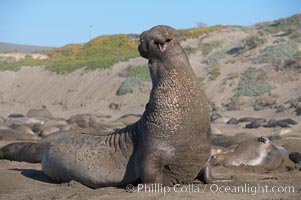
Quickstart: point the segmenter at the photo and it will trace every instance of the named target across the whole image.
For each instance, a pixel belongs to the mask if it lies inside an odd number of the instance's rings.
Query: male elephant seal
[[[120,186],[141,181],[145,183],[161,183],[165,185],[182,184],[189,183],[201,175],[203,175],[206,181],[210,181],[209,161],[211,154],[210,136],[209,105],[205,92],[200,87],[198,80],[189,63],[188,58],[180,44],[175,40],[176,32],[173,28],[166,26],[157,26],[140,34],[140,44],[138,48],[140,55],[148,60],[149,68],[153,85],[148,103],[142,117],[137,122],[111,134],[104,136],[96,136],[77,134],[60,138],[53,143],[44,155],[42,163],[43,172],[52,179],[62,182],[75,180],[94,188],[106,186]]]
[[[210,172],[210,159],[211,155],[209,105],[205,92],[201,89],[198,80],[189,63],[188,58],[180,44],[175,40],[176,32],[173,28],[166,26],[157,26],[140,34],[140,44],[138,48],[140,55],[148,60],[152,83],[152,88],[148,103],[142,116],[138,121],[109,135],[101,136],[78,134],[65,135],[52,142],[44,154],[42,161],[42,169],[47,176],[56,181],[63,182],[75,180],[93,188],[108,186],[122,186],[139,182],[169,185],[191,183],[194,179],[201,178],[206,182],[213,181]]]
[[[251,138],[246,140],[242,142],[235,148],[233,152],[229,152],[225,154],[219,154],[215,155],[214,161],[216,165],[233,166],[240,166],[241,164],[253,166],[260,166],[268,170],[274,170],[278,168],[287,158],[288,160],[288,154],[286,150],[282,147],[277,146],[273,145],[269,139],[265,137],[260,137],[258,138]]]

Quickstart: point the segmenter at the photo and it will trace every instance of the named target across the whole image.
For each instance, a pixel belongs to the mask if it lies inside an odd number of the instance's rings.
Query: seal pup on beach
[[[278,168],[288,157],[287,151],[282,147],[273,145],[271,141],[266,137],[260,137],[256,138],[250,138],[240,143],[234,150],[234,151],[223,154],[219,154],[215,155],[214,161],[216,165],[231,166],[239,166],[243,164],[253,166],[260,166],[268,170],[274,170]]]

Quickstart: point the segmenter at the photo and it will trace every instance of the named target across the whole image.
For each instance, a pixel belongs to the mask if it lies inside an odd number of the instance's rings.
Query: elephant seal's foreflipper
[[[207,184],[227,182],[231,182],[234,181],[230,178],[219,178],[213,177],[211,172],[212,164],[212,159],[210,158],[205,166],[205,167],[201,173],[199,174],[198,179],[202,181],[202,182]]]

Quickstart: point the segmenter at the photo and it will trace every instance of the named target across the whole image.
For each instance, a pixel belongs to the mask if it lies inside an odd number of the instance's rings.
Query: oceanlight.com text
[[[130,185],[132,184],[127,185],[126,189],[128,192],[147,193],[161,193],[164,195],[171,192],[180,193],[203,193],[207,192],[216,193],[234,193],[232,194],[243,193],[253,195],[261,194],[266,193],[281,193],[288,194],[296,192],[294,186],[289,185],[281,186],[263,185],[259,184],[253,185],[245,183],[246,184],[233,186],[229,185],[211,184],[199,185],[191,184],[187,185],[183,185],[177,184],[171,187],[169,186],[165,186],[162,184],[139,184],[136,186]]]

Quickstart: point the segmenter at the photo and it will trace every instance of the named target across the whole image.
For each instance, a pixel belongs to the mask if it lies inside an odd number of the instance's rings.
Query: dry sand
[[[144,191],[143,189],[138,191],[138,186],[136,186],[135,191],[131,193],[127,192],[125,188],[116,188],[112,187],[96,189],[91,189],[76,182],[72,182],[65,184],[59,184],[51,182],[42,172],[40,164],[33,164],[14,162],[4,160],[0,162],[0,199],[188,199],[205,199],[209,200],[218,199],[292,199],[300,199],[301,181],[300,183],[301,171],[287,171],[281,172],[275,171],[270,173],[235,167],[237,168],[214,167],[213,174],[218,177],[231,177],[236,181],[226,184],[210,184],[206,185],[198,182],[189,185],[166,188],[148,190]],[[164,189],[171,191],[164,194]]]
[[[148,99],[148,96],[151,85],[149,81],[146,94],[139,91],[121,96],[116,96],[116,92],[121,83],[125,78],[118,75],[127,68],[130,63],[138,64],[147,62],[139,58],[124,63],[118,63],[110,70],[102,70],[90,71],[78,70],[69,74],[59,74],[45,70],[39,67],[25,67],[16,72],[12,71],[6,71],[0,72],[0,116],[6,117],[10,114],[15,113],[21,113],[26,114],[28,108],[39,108],[44,104],[56,117],[68,117],[74,114],[83,113],[100,113],[116,115],[120,116],[124,113],[141,114]],[[112,103],[119,105],[120,110],[113,110],[108,106]]]

